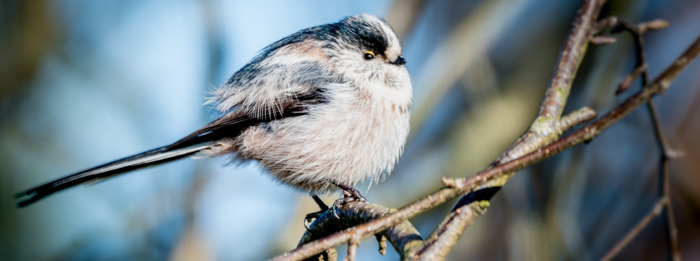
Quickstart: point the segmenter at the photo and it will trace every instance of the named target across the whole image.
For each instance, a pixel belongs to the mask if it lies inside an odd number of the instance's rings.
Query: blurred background
[[[411,135],[404,155],[392,176],[379,185],[361,187],[370,201],[391,207],[401,207],[441,187],[440,176],[462,177],[484,168],[526,130],[535,115],[580,1],[505,0],[371,1],[143,1],[3,0],[0,5],[0,232],[0,258],[7,260],[263,260],[293,249],[304,231],[303,216],[318,209],[309,196],[272,180],[256,165],[230,166],[224,158],[180,161],[127,174],[90,186],[82,186],[62,192],[22,209],[15,208],[12,194],[79,170],[173,142],[215,118],[215,111],[202,105],[213,90],[269,43],[303,28],[337,21],[346,16],[363,12],[385,17],[403,41],[404,55],[414,83],[414,104]],[[591,142],[576,147],[518,173],[494,198],[490,208],[462,237],[450,255],[449,260],[585,260],[601,258],[653,205],[658,195],[659,152],[646,108],[641,108]],[[655,99],[671,145],[686,156],[670,162],[672,195],[682,255],[687,260],[700,259],[700,116],[700,63],[696,61],[680,76],[669,91]],[[652,79],[700,34],[700,2],[689,0],[610,1],[601,15],[617,15],[634,22],[660,18],[670,22],[671,28],[646,34],[646,52]],[[622,34],[615,45],[591,46],[576,79],[566,111],[588,106],[603,114],[639,89],[638,85],[617,97],[613,95],[618,82],[635,66],[631,37]],[[662,219],[656,218],[618,257],[625,260],[662,260],[668,255]],[[411,220],[424,236],[428,236],[455,202],[451,202]],[[359,260],[397,260],[397,253],[390,248],[386,256],[379,256],[374,239],[360,245]],[[329,204],[338,195],[324,197]]]

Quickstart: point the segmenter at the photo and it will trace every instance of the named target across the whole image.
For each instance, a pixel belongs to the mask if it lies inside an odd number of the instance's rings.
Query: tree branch
[[[464,193],[473,192],[479,187],[507,173],[511,173],[538,162],[584,141],[589,141],[609,127],[624,118],[635,109],[649,100],[655,95],[663,93],[692,60],[696,58],[700,52],[700,37],[698,37],[686,50],[653,81],[637,93],[600,118],[550,144],[518,158],[483,170],[471,177],[458,179],[445,179],[451,186],[444,187],[433,193],[393,212],[387,214],[379,218],[314,241],[304,244],[296,249],[275,258],[274,260],[297,260],[310,257],[330,248],[347,242],[353,237],[365,239],[377,233],[399,224],[435,206],[439,205]]]
[[[351,202],[344,204],[334,204],[332,208],[322,214],[315,220],[304,234],[298,245],[300,246],[304,244],[327,236],[340,230],[346,229],[381,217],[396,211],[395,209],[390,209],[383,206],[366,202]],[[420,233],[407,220],[381,232],[377,237],[387,238],[399,253],[412,253],[415,244],[423,242]],[[386,243],[382,247],[382,239],[378,238],[381,254]],[[361,239],[356,241],[359,243]]]
[[[312,224],[312,230],[317,226],[328,226],[333,228],[323,233],[314,233],[311,237],[305,234],[298,248],[274,259],[275,260],[295,260],[307,258],[352,240],[354,244],[380,232],[388,237],[403,259],[428,258],[443,258],[463,232],[489,205],[489,200],[498,190],[516,171],[540,161],[582,142],[589,141],[606,129],[623,118],[657,94],[662,94],[685,68],[700,53],[700,36],[687,49],[653,81],[602,117],[563,137],[558,138],[561,133],[579,123],[595,117],[595,111],[585,108],[564,117],[560,117],[577,68],[594,31],[593,23],[603,1],[592,1],[584,2],[561,57],[553,80],[549,87],[537,118],[528,131],[491,166],[470,177],[457,179],[443,179],[447,186],[423,198],[395,211],[380,206],[362,202],[354,202],[325,213]],[[427,210],[468,192],[452,210],[449,215],[426,241],[422,241],[418,232],[407,233],[408,243],[397,245],[390,231],[398,224],[411,226],[407,220]],[[363,213],[365,207],[374,208],[375,205],[382,210],[358,219],[350,225],[334,226],[326,214],[335,213],[337,219],[355,219],[359,213]],[[343,229],[344,231],[331,233]]]
[[[651,221],[655,217],[659,215],[663,212],[664,206],[668,203],[664,198],[657,200],[652,209],[631,229],[608,253],[607,252],[601,260],[611,260],[643,230]]]
[[[584,108],[565,117],[561,117],[577,71],[586,52],[588,44],[592,34],[596,19],[605,0],[589,0],[583,2],[574,21],[573,26],[560,55],[552,80],[547,89],[538,114],[528,130],[488,168],[494,167],[529,153],[558,139],[562,133],[580,122],[594,118],[596,115],[594,111],[588,108]],[[453,230],[445,233],[451,236],[437,237],[431,237],[427,240],[444,241],[451,242],[427,242],[425,248],[437,248],[431,251],[424,249],[420,252],[436,253],[449,251],[456,241],[473,222],[479,216],[485,212],[484,201],[472,201],[450,212],[441,224]],[[515,173],[505,173],[498,178],[479,188],[498,187],[503,186]],[[467,200],[466,196],[459,201]]]
[[[670,146],[664,134],[655,105],[653,100],[648,100],[647,106],[654,130],[655,137],[657,141],[661,155],[660,160],[659,181],[659,198],[653,211],[648,214],[631,230],[604,256],[603,260],[610,260],[616,255],[639,234],[640,231],[648,225],[652,218],[659,215],[664,211],[663,221],[666,232],[670,260],[680,260],[680,251],[677,236],[677,229],[674,220],[670,194],[670,183],[669,160],[679,155]],[[612,33],[623,31],[629,32],[633,36],[635,45],[635,51],[637,59],[636,68],[627,76],[623,80],[620,84],[616,92],[618,94],[628,89],[635,80],[641,76],[641,83],[642,87],[646,86],[649,80],[646,58],[644,47],[643,35],[649,30],[659,30],[668,27],[669,23],[663,20],[655,20],[638,24],[636,25],[625,20],[615,17],[610,17],[600,21],[597,25],[597,29],[601,30],[605,27],[613,27]]]

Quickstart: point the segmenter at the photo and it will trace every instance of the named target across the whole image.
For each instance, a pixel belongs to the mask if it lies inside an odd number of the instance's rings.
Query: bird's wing
[[[309,100],[324,102],[329,86],[346,83],[343,77],[331,70],[329,59],[317,41],[309,39],[301,40],[295,34],[280,41],[285,44],[276,43],[267,48],[252,61],[244,66],[229,79],[221,88],[217,89],[208,103],[214,105],[223,115],[241,112],[247,113],[248,117],[262,119],[277,118],[283,115],[286,106],[293,105],[299,102],[305,103]]]

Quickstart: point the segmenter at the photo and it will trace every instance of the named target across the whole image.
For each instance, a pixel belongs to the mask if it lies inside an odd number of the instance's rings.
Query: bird
[[[382,19],[369,14],[359,14],[346,17],[337,22],[302,29],[267,46],[219,87],[205,104],[216,109],[219,115],[216,119],[174,143],[133,155],[66,176],[16,194],[17,206],[24,207],[55,193],[82,184],[90,184],[134,170],[189,157],[199,158],[231,155],[234,162],[256,161],[279,182],[309,193],[317,199],[316,195],[342,190],[346,196],[365,200],[354,187],[362,181],[379,182],[391,172],[403,151],[409,129],[409,119],[412,101],[412,86],[399,40],[392,28]]]

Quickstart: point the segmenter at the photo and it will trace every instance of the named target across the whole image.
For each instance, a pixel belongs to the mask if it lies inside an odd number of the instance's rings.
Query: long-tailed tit
[[[402,151],[409,128],[409,114],[412,97],[412,88],[399,41],[392,29],[383,21],[371,15],[359,14],[334,23],[308,28],[288,36],[270,45],[219,88],[208,102],[221,112],[221,116],[197,131],[169,145],[154,149],[73,174],[17,194],[18,206],[25,206],[56,192],[79,184],[95,182],[125,172],[190,156],[214,156],[232,154],[237,163],[255,159],[280,181],[313,194],[326,192],[340,188],[355,195],[356,191],[351,187],[364,180],[377,181],[391,171]]]

